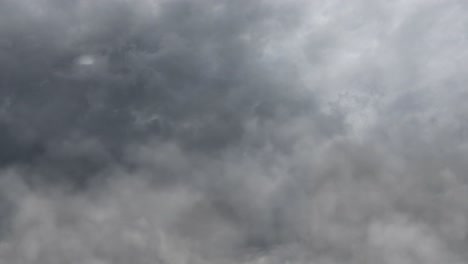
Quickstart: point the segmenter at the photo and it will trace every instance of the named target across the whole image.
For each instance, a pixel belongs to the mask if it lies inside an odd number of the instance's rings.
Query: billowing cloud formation
[[[468,225],[468,172],[466,63],[468,58],[468,5],[462,1],[300,1],[81,0],[5,0],[0,2],[0,210],[0,262],[17,264],[204,263],[465,263]]]

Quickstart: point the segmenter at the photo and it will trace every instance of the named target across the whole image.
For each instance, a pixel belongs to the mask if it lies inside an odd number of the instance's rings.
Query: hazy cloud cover
[[[151,264],[244,263],[254,264],[423,263],[468,263],[468,221],[468,4],[461,0],[410,0],[400,1],[368,0],[254,0],[0,0],[0,263],[17,264]]]

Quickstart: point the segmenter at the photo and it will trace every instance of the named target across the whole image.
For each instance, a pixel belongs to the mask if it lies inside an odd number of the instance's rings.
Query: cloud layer
[[[435,1],[331,1],[99,0],[0,0],[0,263],[24,264],[197,263],[467,263],[468,196],[467,91],[466,87],[468,5],[461,0]]]

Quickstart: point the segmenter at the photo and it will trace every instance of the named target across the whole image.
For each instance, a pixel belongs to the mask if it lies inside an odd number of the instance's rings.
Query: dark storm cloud
[[[468,221],[467,165],[465,88],[466,40],[466,5],[460,1],[324,1],[104,0],[98,1],[0,0],[0,232],[0,263],[82,263],[91,264],[128,263],[464,263]]]
[[[265,3],[202,1],[196,3],[185,1],[172,1],[161,3],[132,3],[125,1],[106,1],[94,3],[86,1],[72,1],[60,4],[55,1],[29,2],[10,2],[3,2],[2,28],[1,89],[4,108],[2,120],[19,143],[26,136],[31,147],[18,148],[17,155],[40,156],[38,162],[55,162],[54,153],[69,141],[91,138],[98,141],[113,159],[118,159],[123,147],[131,141],[143,141],[151,137],[158,137],[164,140],[173,139],[191,149],[202,151],[221,150],[231,144],[239,143],[244,134],[244,121],[249,118],[271,119],[281,111],[296,114],[314,106],[312,98],[298,96],[294,90],[298,85],[293,72],[278,61],[266,62],[262,51],[272,34],[283,34],[296,23],[297,9],[287,14],[281,14]],[[61,153],[61,159],[74,159],[75,153]],[[39,153],[33,145],[48,150]],[[267,69],[261,65],[270,64]]]

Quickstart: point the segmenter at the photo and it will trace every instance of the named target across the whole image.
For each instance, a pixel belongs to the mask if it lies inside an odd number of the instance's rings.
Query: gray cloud
[[[467,6],[461,1],[306,1],[211,1],[165,0],[110,1],[7,0],[0,2],[0,259],[0,263],[80,263],[92,264],[125,263],[466,263],[468,210],[465,84]]]

